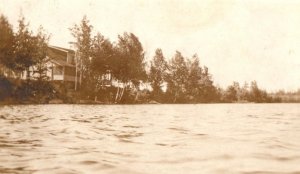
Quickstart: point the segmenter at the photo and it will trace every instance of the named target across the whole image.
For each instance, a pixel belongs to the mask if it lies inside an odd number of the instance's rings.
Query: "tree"
[[[50,36],[46,34],[42,26],[40,26],[38,30],[38,32],[35,38],[36,55],[35,56],[36,61],[34,73],[39,75],[35,78],[39,81],[48,80],[47,71],[47,63],[49,60],[47,56],[48,41],[49,41]]]
[[[79,60],[77,60],[79,64],[80,74],[80,80],[79,78],[80,87],[83,86],[87,87],[89,84],[90,71],[91,60],[92,48],[92,37],[91,35],[93,26],[89,24],[89,21],[85,15],[78,26],[76,23],[70,30],[72,35],[76,40],[77,54],[77,58],[79,58]],[[84,83],[84,85],[81,84]]]
[[[154,56],[152,61],[151,62],[150,72],[148,77],[153,91],[152,92],[153,98],[156,100],[160,100],[162,93],[162,86],[165,81],[166,72],[167,68],[167,63],[165,60],[163,53],[161,49],[156,49],[155,56]]]
[[[190,62],[188,67],[189,71],[187,86],[187,93],[189,100],[189,102],[196,103],[216,102],[220,100],[220,95],[218,90],[213,84],[212,78],[208,71],[208,69],[206,66],[202,67],[200,65],[198,56],[195,54],[189,62]]]
[[[213,102],[220,99],[217,98],[217,90],[215,86],[214,87],[213,82],[211,74],[210,75],[208,67],[204,66],[203,71],[203,73],[202,78],[200,83],[202,87],[202,102]]]
[[[106,75],[110,76],[111,74],[110,73],[113,65],[112,62],[112,58],[115,54],[114,52],[114,48],[111,42],[102,35],[99,33],[94,37],[92,45],[91,66],[92,83],[91,87],[93,91],[97,94],[100,89],[104,86],[109,77],[106,77]]]
[[[265,102],[269,103],[272,102],[276,102],[274,101],[278,102],[279,100],[275,98],[275,99],[270,96],[269,95],[265,90],[263,90],[259,89],[259,88],[256,81],[252,81],[254,82],[251,82],[251,85],[249,94],[249,98],[248,100],[252,102],[262,103]]]
[[[112,44],[108,39],[104,38],[104,36],[99,33],[94,37],[92,44],[91,69],[92,71],[102,75],[102,74],[106,74],[109,69],[110,71],[112,65],[110,60],[114,55],[114,49]]]
[[[125,88],[127,88],[129,84],[129,82],[134,85],[132,86],[135,88],[131,90],[137,90],[141,80],[145,80],[146,78],[145,64],[144,57],[144,51],[142,45],[139,40],[134,34],[130,33],[125,33],[121,36],[120,34],[118,37],[118,42],[115,49],[116,56],[114,56],[112,68],[112,70],[114,77],[123,83],[124,85],[121,92],[119,92],[119,87],[116,97],[116,102],[120,102],[124,93]]]
[[[36,47],[36,39],[33,35],[32,31],[29,31],[28,26],[28,24],[25,24],[25,19],[26,18],[22,17],[19,21],[18,30],[15,37],[14,48],[14,64],[12,68],[15,71],[19,73],[24,72],[22,71],[26,70],[27,77],[25,78],[30,79],[30,72],[29,68],[35,64],[37,62],[36,57],[37,52]]]
[[[168,65],[169,69],[169,72],[167,76],[167,94],[170,102],[177,103],[182,103],[186,101],[186,97],[185,95],[187,91],[187,87],[188,71],[187,63],[182,55],[178,50],[175,55],[171,60]]]
[[[189,70],[187,86],[187,91],[188,97],[191,102],[197,102],[201,101],[201,99],[202,87],[200,82],[201,82],[203,75],[202,69],[200,66],[199,59],[197,55],[195,54],[189,64]]]
[[[1,68],[3,74],[3,68],[13,68],[14,64],[13,59],[13,52],[14,36],[12,27],[9,23],[5,16],[1,15],[0,18],[0,65],[5,66]]]
[[[238,99],[238,95],[237,97],[238,92],[234,85],[230,85],[225,92],[225,102],[236,102]]]
[[[117,50],[119,64],[124,64],[120,66],[115,66],[116,75],[117,75],[119,80],[120,79],[124,82],[132,81],[131,82],[135,83],[141,80],[145,80],[146,76],[144,57],[144,51],[142,45],[139,40],[134,34],[125,32],[122,37],[120,34],[118,37],[118,43],[116,48]]]
[[[2,101],[6,99],[7,98],[11,97],[13,93],[13,89],[14,87],[12,82],[7,78],[1,74],[0,75],[0,101]]]
[[[256,81],[252,81],[251,84],[249,95],[249,101],[254,102],[260,103],[265,102],[271,102],[272,99],[269,97],[266,91],[259,89],[259,88]]]
[[[239,100],[242,101],[247,101],[249,98],[249,86],[247,82],[246,81],[241,89],[240,87]]]

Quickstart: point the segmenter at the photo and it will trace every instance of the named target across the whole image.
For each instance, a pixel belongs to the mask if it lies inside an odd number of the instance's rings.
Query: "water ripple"
[[[0,106],[0,173],[14,174],[41,173],[118,173],[143,174],[164,173],[168,174],[181,173],[213,173],[268,174],[300,174],[300,108],[298,104],[280,105],[247,104],[215,105],[105,105],[101,106],[93,105],[30,105]]]

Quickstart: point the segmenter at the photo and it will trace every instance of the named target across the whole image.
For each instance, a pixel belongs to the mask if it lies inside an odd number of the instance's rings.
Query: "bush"
[[[0,76],[0,101],[2,101],[10,97],[11,97],[11,96],[13,92],[13,85],[5,76],[1,75]]]

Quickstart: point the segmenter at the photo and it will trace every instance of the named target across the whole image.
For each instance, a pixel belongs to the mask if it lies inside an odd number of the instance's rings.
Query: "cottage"
[[[47,55],[49,59],[49,61],[47,64],[48,69],[47,76],[50,77],[50,80],[55,81],[71,82],[75,83],[76,79],[76,75],[75,56],[75,52],[72,50],[64,48],[53,46],[49,46],[48,48]]]
[[[62,83],[68,88],[72,88],[76,90],[80,85],[80,69],[77,65],[77,70],[76,67],[76,53],[74,50],[60,47],[56,46],[48,46],[47,51],[47,60],[48,60],[46,64],[47,70],[46,74],[48,78],[48,80],[60,83]],[[124,84],[119,82],[118,80],[113,80],[112,76],[111,71],[108,70],[107,73],[103,74],[101,78],[101,82],[100,86],[103,87],[111,87],[111,86],[124,88],[123,86]],[[39,74],[34,72],[36,72],[36,67],[34,66],[29,68],[29,71],[25,71],[21,74],[22,79],[27,79],[29,77],[33,79],[37,79],[36,78]],[[31,73],[29,74],[31,75],[27,76],[27,72]]]
[[[70,49],[63,48],[55,46],[48,46],[47,51],[47,56],[48,60],[46,64],[47,70],[46,74],[48,78],[48,80],[58,82],[62,82],[67,86],[74,88],[76,81],[76,68],[75,55],[75,51]],[[33,79],[35,79],[38,75],[38,74],[34,72],[36,71],[36,67],[34,66],[29,68],[29,71],[24,71],[21,75],[22,80],[23,79],[27,79],[27,73],[29,72],[30,73],[29,77]]]

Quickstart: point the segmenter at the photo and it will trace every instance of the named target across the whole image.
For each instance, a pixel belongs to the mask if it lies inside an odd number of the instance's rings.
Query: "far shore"
[[[259,102],[261,103],[253,102],[242,101],[240,102],[220,102],[200,103],[161,103],[154,101],[143,102],[131,103],[121,103],[105,102],[89,100],[80,100],[76,102],[64,102],[61,100],[50,100],[50,101],[46,103],[42,103],[26,101],[21,102],[13,101],[0,101],[0,105],[45,105],[64,105],[68,104],[81,105],[146,105],[144,104],[151,105],[158,105],[171,104],[175,105],[182,104],[225,104],[295,104],[300,103],[300,101],[295,102]]]

